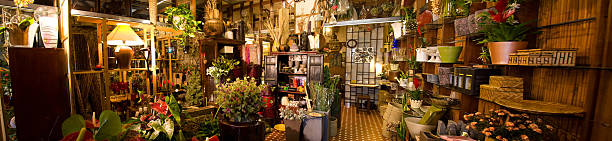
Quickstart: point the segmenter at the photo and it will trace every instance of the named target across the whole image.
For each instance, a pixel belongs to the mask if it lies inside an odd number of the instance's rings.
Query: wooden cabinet
[[[266,56],[265,59],[265,73],[264,82],[270,85],[277,85],[278,66],[277,62],[278,58],[278,56]]]
[[[12,84],[15,101],[15,113],[16,125],[18,125],[17,136],[19,140],[27,141],[32,140],[60,140],[62,136],[61,126],[63,121],[71,115],[71,103],[68,88],[67,66],[66,53],[64,49],[56,48],[9,48],[10,63]]]
[[[265,56],[265,71],[264,82],[270,85],[287,84],[291,83],[289,78],[296,77],[305,77],[306,83],[317,82],[322,83],[323,81],[324,55],[313,52],[276,52],[269,56]],[[298,65],[291,62],[298,62],[306,65],[306,73],[299,73],[282,71],[284,66],[285,68],[289,65],[295,66]],[[299,61],[294,61],[290,62],[290,57],[296,57],[302,59]]]

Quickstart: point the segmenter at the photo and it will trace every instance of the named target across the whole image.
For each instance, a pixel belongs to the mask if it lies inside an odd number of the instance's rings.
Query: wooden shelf
[[[315,51],[303,51],[301,52],[273,52],[270,54],[275,55],[305,55],[312,54],[316,54],[319,52]]]
[[[130,69],[119,69],[107,70],[110,72],[115,72],[132,71],[144,71],[147,69],[145,68],[132,68]],[[90,74],[101,73],[104,71],[102,70],[88,70],[84,71],[75,71],[71,73],[73,74]]]
[[[611,71],[612,69],[612,67],[600,67],[582,66],[532,66],[520,65],[516,65],[498,64],[479,64],[477,65],[492,66],[496,66],[513,67],[526,67],[543,68],[552,68],[569,69],[591,69],[602,70],[606,70]]]
[[[216,44],[223,45],[227,45],[236,46],[243,45],[247,42],[243,41],[231,39],[221,38],[210,38],[216,41],[218,43]]]
[[[293,73],[283,72],[279,72],[279,74],[293,75],[302,75],[306,76],[308,74],[304,73]]]
[[[278,92],[284,93],[293,94],[306,95],[306,93],[300,92],[285,91],[280,91]]]
[[[449,63],[435,62],[422,62],[418,61],[416,62],[423,63],[438,64],[462,64],[464,63],[459,61],[454,63]]]
[[[525,112],[538,114],[549,115],[575,115],[582,114],[585,112],[583,108],[570,105],[568,105],[552,102],[532,100],[528,100],[514,101],[506,99],[500,99],[493,103],[495,103],[499,104],[501,106],[520,111]]]
[[[380,85],[374,84],[348,84],[349,86],[360,87],[377,87]]]

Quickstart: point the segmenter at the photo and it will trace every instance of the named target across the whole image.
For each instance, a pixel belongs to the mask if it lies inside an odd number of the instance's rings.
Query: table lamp
[[[130,69],[130,62],[133,55],[133,50],[128,46],[135,46],[144,45],[144,43],[140,37],[133,31],[129,24],[122,23],[118,23],[117,25],[107,37],[107,41],[108,45],[118,45],[115,49],[115,56],[117,59],[118,65],[120,69]]]

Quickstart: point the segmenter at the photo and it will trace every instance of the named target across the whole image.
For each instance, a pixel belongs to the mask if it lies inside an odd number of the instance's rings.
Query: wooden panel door
[[[323,82],[323,78],[324,60],[324,56],[321,54],[318,54],[314,55],[309,55],[308,58],[308,82],[311,83],[317,82],[321,83]]]
[[[265,59],[265,73],[264,82],[270,85],[277,85],[278,67],[278,56],[266,56]]]
[[[71,104],[68,89],[67,64],[65,50],[60,48],[9,48],[11,76],[13,89],[13,93],[15,100],[15,114],[16,118],[18,140],[26,141],[45,140],[60,140],[62,136],[61,126],[63,121],[71,115]]]

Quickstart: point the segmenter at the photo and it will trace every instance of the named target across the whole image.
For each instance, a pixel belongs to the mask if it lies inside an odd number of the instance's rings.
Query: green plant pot
[[[453,63],[457,62],[462,50],[462,47],[456,46],[440,46],[439,45],[438,50],[440,54],[441,63]]]

